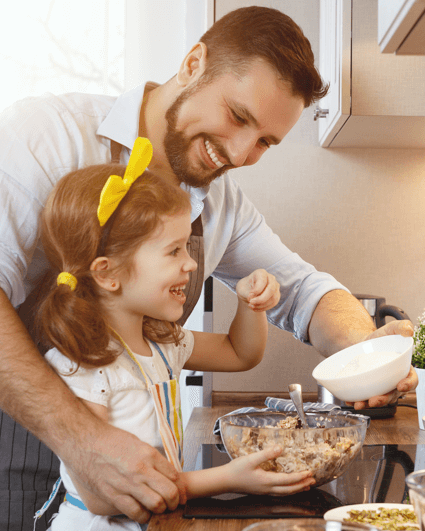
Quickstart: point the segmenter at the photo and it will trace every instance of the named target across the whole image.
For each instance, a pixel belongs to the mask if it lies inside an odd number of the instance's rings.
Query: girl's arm
[[[270,309],[278,303],[280,296],[280,287],[274,276],[261,269],[255,271],[239,281],[236,287],[238,298],[238,304],[237,311],[229,330],[229,334],[219,334],[199,332],[194,332],[195,343],[192,354],[183,368],[190,370],[227,372],[248,370],[257,365],[262,359],[266,345],[268,328],[266,314],[266,310]]]
[[[311,471],[306,471],[288,474],[264,471],[259,465],[266,460],[278,457],[282,451],[281,446],[277,445],[236,459],[225,465],[200,471],[184,472],[180,476],[185,486],[188,499],[216,495],[231,492],[254,494],[264,494],[282,496],[291,494],[309,489],[311,485],[315,484]]]

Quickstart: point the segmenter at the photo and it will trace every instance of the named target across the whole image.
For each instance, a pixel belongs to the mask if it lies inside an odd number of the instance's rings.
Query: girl
[[[181,369],[205,371],[237,371],[248,370],[258,364],[263,356],[267,335],[266,311],[278,301],[279,287],[273,276],[259,269],[237,284],[238,307],[228,335],[185,331],[175,323],[182,316],[185,299],[184,289],[197,265],[187,252],[187,245],[191,231],[190,200],[186,192],[145,171],[152,155],[152,146],[148,140],[139,138],[135,144],[127,168],[120,165],[104,165],[91,167],[70,173],[59,182],[50,196],[42,215],[42,242],[55,277],[54,284],[39,309],[39,325],[44,337],[52,348],[46,355],[46,359],[87,407],[101,419],[129,432],[163,452],[181,474],[188,498],[231,492],[264,493],[282,495],[308,489],[314,482],[309,472],[285,475],[267,472],[257,466],[262,462],[278,456],[282,448],[271,448],[233,461],[219,468],[194,472],[182,472],[182,430],[178,380]],[[51,531],[140,529],[139,524],[122,516],[116,516],[117,510],[95,496],[61,463],[61,477],[67,491],[66,498],[52,524]],[[264,283],[261,306],[250,296],[250,291],[256,282]]]

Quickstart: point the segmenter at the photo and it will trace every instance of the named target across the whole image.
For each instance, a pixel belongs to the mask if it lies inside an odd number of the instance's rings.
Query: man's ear
[[[186,87],[199,79],[206,69],[207,61],[207,48],[205,44],[201,42],[197,42],[192,48],[186,56],[177,74],[177,83],[182,87]]]
[[[117,277],[112,271],[112,265],[110,259],[106,257],[98,257],[90,264],[90,269],[93,278],[98,285],[104,289],[111,292],[119,290],[120,283]]]

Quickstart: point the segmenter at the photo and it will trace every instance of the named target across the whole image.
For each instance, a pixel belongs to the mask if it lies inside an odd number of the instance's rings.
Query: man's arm
[[[309,329],[309,338],[312,345],[322,354],[327,357],[338,351],[365,340],[392,334],[399,334],[405,336],[413,336],[413,325],[409,320],[397,321],[392,321],[377,330],[371,317],[361,303],[353,296],[342,290],[333,290],[324,295],[319,302],[311,318]],[[396,390],[384,396],[374,397],[367,402],[356,402],[355,409],[362,409],[368,405],[372,407],[383,406],[395,400],[402,393],[415,389],[418,383],[416,372],[412,369],[407,377],[399,382]]]
[[[184,503],[185,493],[177,472],[172,466],[157,450],[142,442],[133,435],[113,427],[94,416],[88,409],[68,388],[43,359],[4,292],[0,288],[0,377],[2,384],[0,388],[0,407],[52,449],[80,481],[99,497],[117,508],[117,513],[125,513],[132,519],[142,523],[149,518],[149,511],[161,513],[167,508],[174,509],[179,502]]]
[[[362,304],[353,296],[342,290],[334,290],[325,294],[320,300],[312,316],[309,327],[309,339],[312,345],[322,354],[326,357],[352,345],[362,341],[376,330],[373,320]]]

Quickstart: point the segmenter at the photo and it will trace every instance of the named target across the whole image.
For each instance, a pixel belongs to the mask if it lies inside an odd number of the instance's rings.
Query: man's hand
[[[370,398],[368,401],[362,401],[354,403],[355,410],[363,409],[370,407],[381,407],[393,403],[401,396],[407,392],[414,390],[418,384],[418,380],[416,372],[413,367],[411,367],[408,375],[397,384],[397,388],[387,394]],[[408,320],[394,320],[383,326],[366,336],[364,340],[372,339],[389,335],[401,335],[407,337],[413,336],[414,331],[412,323]]]
[[[280,301],[280,287],[274,276],[263,269],[258,269],[253,272],[239,281],[236,286],[236,291],[239,299],[248,303],[249,307],[254,311],[261,312],[271,309]]]
[[[179,474],[163,455],[149,445],[140,441],[137,437],[127,432],[120,430],[100,421],[100,425],[96,427],[96,441],[88,452],[83,450],[79,444],[74,445],[72,459],[64,460],[84,502],[90,511],[96,514],[125,514],[134,521],[144,523],[148,521],[151,513],[163,513],[166,509],[173,510],[179,505],[186,503],[186,493]]]
[[[364,340],[368,340],[389,335],[401,335],[407,337],[412,337],[414,332],[413,324],[408,320],[394,320],[377,329],[373,332],[367,335]]]

